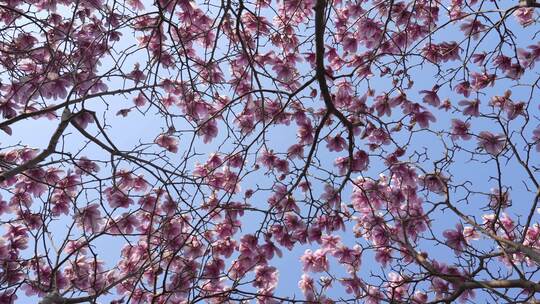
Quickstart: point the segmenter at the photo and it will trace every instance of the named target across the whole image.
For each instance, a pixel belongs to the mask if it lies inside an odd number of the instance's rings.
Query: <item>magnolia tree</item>
[[[540,291],[540,205],[540,116],[539,105],[540,75],[535,65],[540,59],[538,11],[535,1],[453,0],[380,1],[312,0],[224,0],[220,1],[160,0],[154,2],[135,0],[1,0],[0,5],[0,195],[0,303],[241,303],[448,303],[456,301],[501,303],[534,302]]]

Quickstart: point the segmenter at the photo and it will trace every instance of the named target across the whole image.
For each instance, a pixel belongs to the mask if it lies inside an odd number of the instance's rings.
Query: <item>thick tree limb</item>
[[[337,117],[347,128],[351,133],[353,129],[353,124],[347,119],[343,113],[336,108],[332,101],[332,99],[328,85],[326,81],[326,71],[324,62],[325,48],[324,42],[325,26],[325,14],[326,0],[318,0],[315,7],[315,32],[316,54],[316,77],[318,81],[320,90],[326,107],[329,112]]]
[[[23,164],[15,167],[0,174],[0,183],[14,176],[34,167],[38,164],[44,160],[53,153],[60,138],[72,119],[77,116],[78,113],[72,114],[67,107],[66,107],[62,115],[61,121],[57,128],[53,134],[46,149],[45,149],[34,158]]]
[[[0,128],[6,127],[14,123],[25,119],[34,117],[48,113],[54,112],[62,108],[91,99],[103,97],[108,96],[113,96],[119,94],[125,94],[146,89],[153,88],[156,86],[148,85],[146,86],[142,86],[126,89],[122,89],[111,91],[106,91],[94,94],[88,94],[84,95],[79,98],[68,100],[59,104],[55,105],[39,110],[31,112],[26,112],[4,121],[0,123]]]
[[[540,284],[535,282],[523,279],[507,280],[504,279],[500,280],[490,280],[478,281],[458,276],[441,273],[424,255],[416,251],[405,236],[405,240],[404,245],[417,262],[432,275],[440,278],[454,285],[456,288],[449,297],[443,299],[442,302],[452,302],[458,298],[467,290],[478,289],[505,289],[518,288],[528,290],[532,292],[540,292]]]
[[[540,3],[537,3],[536,0],[520,0],[519,5],[519,6],[524,7],[531,7],[540,8]]]

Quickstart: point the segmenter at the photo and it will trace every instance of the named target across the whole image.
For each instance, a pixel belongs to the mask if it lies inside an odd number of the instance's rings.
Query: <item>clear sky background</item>
[[[120,118],[115,115],[118,110],[131,106],[133,95],[108,97],[104,100],[110,105],[104,117],[109,125],[108,134],[120,150],[129,150],[140,142],[152,142],[156,136],[166,130],[162,118],[152,109],[145,113],[132,112],[125,118]],[[484,156],[480,158],[488,163],[471,162],[467,154],[458,154],[451,170],[453,182],[469,180],[471,188],[485,193],[495,186],[494,181],[489,179],[495,174],[495,162]],[[310,244],[303,246],[298,246],[290,252],[283,248],[283,257],[272,260],[270,264],[278,268],[281,280],[275,293],[280,296],[303,297],[297,285],[302,273],[302,267],[299,258],[306,249],[316,250],[320,245]],[[2,147],[17,143],[40,148],[45,147],[58,121],[28,120],[12,125],[13,136],[0,135],[0,143]],[[513,159],[504,165],[504,184],[511,189],[512,207],[507,210],[508,214],[526,215],[535,193],[528,192],[522,182],[526,174]],[[296,142],[296,125],[278,126],[267,133],[268,142],[275,151],[285,152],[288,146]],[[103,260],[111,267],[118,261],[120,250],[124,243],[121,238],[103,237],[94,243]],[[423,132],[415,135],[414,148],[421,150],[425,148],[432,159],[442,158],[444,151],[439,138]],[[439,211],[433,215],[433,232],[441,237],[444,229],[452,229],[459,220],[453,213]],[[457,260],[451,250],[441,246],[432,246],[432,242],[424,241],[418,249],[449,264]],[[200,138],[195,139],[195,150],[202,155],[189,161],[192,167],[196,161],[204,162],[224,138],[224,128],[220,125],[220,136],[211,144],[203,144]],[[434,86],[433,69],[426,65],[422,68],[417,68],[414,74],[415,85],[410,93]],[[375,261],[372,253],[368,252],[362,258],[361,277],[367,281],[375,280],[369,273],[387,273]],[[85,143],[74,127],[69,127],[62,143],[66,151],[78,151]],[[487,205],[486,198],[478,194],[467,204],[460,204],[459,209],[478,217],[485,213],[481,209]],[[436,115],[437,122],[432,125],[433,131],[449,131],[451,118],[463,118],[462,114],[439,111]],[[257,186],[271,186],[274,181],[256,172],[243,181],[241,195],[244,190]],[[484,110],[487,110],[488,96],[502,95],[514,82],[499,80],[493,88],[485,91],[488,95],[480,97]],[[255,231],[261,219],[259,214],[248,213],[244,219],[244,226],[241,235]],[[500,132],[488,119],[475,119],[472,125],[473,134],[485,130]],[[439,39],[460,41],[464,37],[454,26],[437,34]],[[107,159],[108,155],[96,145],[88,145],[82,154],[95,159]],[[352,231],[353,223],[349,223],[345,232],[341,233],[344,243],[351,247],[357,242],[365,244],[364,240],[354,238]],[[71,218],[62,218],[52,229],[55,239],[62,240],[66,234],[65,226]],[[345,151],[339,154],[323,149],[317,151],[321,162],[331,165],[336,157],[345,155]],[[531,42],[530,37],[534,29],[528,28],[522,32],[516,31],[518,46],[524,48]],[[376,158],[372,158],[371,166],[365,175],[376,179],[384,168],[384,164],[378,163]],[[463,98],[444,87],[438,92],[441,99],[449,98],[454,105]],[[531,92],[527,88],[512,88],[514,100],[527,100]],[[85,103],[86,108],[101,113],[105,110],[103,101],[92,100]],[[135,62],[144,62],[143,51],[127,59],[124,71],[129,71]],[[389,85],[386,81],[382,81],[375,75],[370,82],[372,86],[378,93]],[[328,295],[348,297],[340,284],[335,284]],[[538,70],[532,70],[521,79],[520,83],[530,83],[536,80]],[[254,196],[250,203],[265,207],[268,194]],[[491,33],[483,43],[482,49],[494,48],[497,41]],[[345,276],[345,270],[331,259],[331,273]],[[121,49],[134,43],[127,32],[116,48]],[[538,116],[537,92],[530,108],[530,113]],[[350,201],[351,188],[347,187],[341,197],[346,204]],[[186,149],[190,139],[188,133],[180,142],[180,150]],[[458,143],[472,150],[476,147],[476,140],[465,142]],[[116,79],[107,84],[111,90],[123,86]],[[516,129],[525,123],[524,118],[519,118],[511,123]],[[36,299],[19,296],[19,303],[33,303]],[[536,116],[527,126],[530,133],[536,126],[537,120]],[[489,303],[489,299],[479,295],[476,303]],[[421,96],[410,94],[408,99],[420,102]],[[315,188],[322,194],[324,185],[320,182]],[[181,159],[182,151],[176,155],[170,154],[171,159]],[[314,105],[322,108],[324,102],[315,100]],[[426,200],[439,200],[443,198],[433,195]],[[510,16],[509,23],[518,30],[517,25]],[[105,303],[112,297],[107,296],[98,302]],[[106,68],[110,63],[105,59],[101,68]],[[538,155],[534,153],[534,163],[538,163]],[[306,65],[302,73],[310,73]],[[96,131],[93,125],[87,130]],[[102,168],[102,172],[107,173],[108,168]],[[318,278],[319,274],[313,274],[314,279]],[[464,193],[456,193],[457,198]],[[534,222],[539,219],[535,214]],[[305,89],[308,96],[310,89]]]

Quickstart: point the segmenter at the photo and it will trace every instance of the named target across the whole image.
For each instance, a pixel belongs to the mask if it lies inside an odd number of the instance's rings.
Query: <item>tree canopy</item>
[[[540,72],[539,5],[534,1],[458,0],[215,0],[0,0],[0,267],[0,303],[72,304],[77,303],[440,303],[539,303],[540,289],[540,174]]]

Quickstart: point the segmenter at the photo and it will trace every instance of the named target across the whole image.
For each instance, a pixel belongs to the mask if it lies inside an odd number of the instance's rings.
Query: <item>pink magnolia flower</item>
[[[423,47],[422,52],[423,56],[429,60],[435,63],[441,62],[440,61],[440,54],[438,48],[436,44],[428,43]]]
[[[200,126],[199,129],[198,135],[203,137],[203,141],[205,144],[211,142],[218,134],[217,121],[216,123],[215,119],[210,119]]]
[[[118,180],[117,181],[116,185],[118,189],[126,191],[131,190],[134,184],[134,177],[131,171],[121,169],[116,172],[116,176],[114,177]]]
[[[472,62],[480,66],[482,65],[487,55],[486,51],[481,53],[476,53],[471,56],[471,58]]]
[[[463,100],[458,103],[460,106],[464,106],[465,108],[461,111],[465,115],[471,116],[475,116],[476,117],[480,115],[479,107],[480,103],[480,100],[476,99],[472,100]]]
[[[515,226],[514,220],[506,213],[503,212],[499,220],[505,230],[509,232],[513,231]]]
[[[313,279],[306,274],[303,274],[300,281],[298,282],[298,286],[302,291],[307,301],[313,301],[315,298],[315,285]]]
[[[535,62],[539,59],[537,54],[534,53],[521,48],[519,48],[518,51],[518,58],[525,68],[533,68],[535,64]]]
[[[385,300],[384,293],[383,293],[380,288],[376,286],[368,285],[367,288],[367,292],[366,296],[365,301],[366,304],[379,304]],[[396,300],[401,298],[404,296],[400,294],[402,293],[394,293],[393,295],[396,299]],[[393,290],[392,290],[388,292],[393,292]]]
[[[10,304],[14,304],[18,297],[13,289],[9,289],[5,291],[4,290],[1,294],[0,292],[0,303]]]
[[[54,73],[49,73],[48,79],[52,79],[43,85],[41,89],[41,93],[45,98],[54,100],[59,99],[65,99],[67,96],[67,89],[71,84],[66,78],[60,77]]]
[[[221,273],[224,269],[225,267],[225,263],[222,259],[218,258],[214,258],[209,262],[205,264],[203,274],[204,278],[211,279],[209,280],[214,280],[218,279]]]
[[[144,6],[142,2],[139,0],[128,0],[127,3],[134,9],[138,11],[144,10]]]
[[[392,257],[391,252],[392,254],[392,249],[390,248],[378,247],[375,253],[375,260],[383,266],[381,267],[386,267],[389,263],[391,261]]]
[[[141,192],[146,190],[149,184],[148,183],[146,180],[143,175],[138,175],[132,180],[133,184],[132,185],[134,190],[137,191],[141,191]]]
[[[363,18],[358,25],[358,29],[359,37],[363,43],[367,48],[371,48],[379,41],[382,34],[382,28],[381,23],[369,18]]]
[[[105,194],[110,206],[113,208],[126,208],[133,204],[133,200],[128,196],[118,189],[109,188],[105,190]]]
[[[346,52],[354,53],[357,51],[358,43],[357,39],[355,37],[349,36],[345,36],[342,41],[343,45],[343,50]]]
[[[352,248],[346,246],[342,245],[335,249],[331,254],[337,259],[339,263],[348,265],[352,267],[357,270],[360,267],[362,251],[358,245]]]
[[[173,153],[177,153],[178,151],[178,140],[176,137],[165,134],[161,134],[155,139],[155,143],[169,151]]]
[[[168,95],[164,97],[161,99],[161,103],[165,108],[169,108],[176,104],[177,104],[177,102],[176,97],[173,96],[169,94]]]
[[[487,74],[486,72],[482,73],[473,72],[470,75],[472,79],[471,81],[471,85],[473,89],[478,90],[485,88],[488,86],[493,86],[495,82],[496,76],[495,74]]]
[[[227,161],[229,166],[233,168],[239,168],[243,166],[244,164],[244,156],[241,154],[243,153],[239,153],[232,155]]]
[[[122,234],[129,234],[133,233],[135,229],[139,227],[140,223],[139,219],[134,215],[126,213],[123,213],[121,216],[116,218],[109,224],[111,229],[109,230],[111,233]]]
[[[471,88],[470,83],[467,81],[462,81],[464,82],[460,82],[455,88],[456,93],[461,94],[466,97],[468,97],[470,96]]]
[[[322,250],[318,248],[314,253],[311,249],[307,249],[302,256],[301,259],[303,266],[303,270],[306,271],[319,272],[323,272],[328,271],[329,267],[329,263],[326,257],[326,253]]]
[[[473,18],[475,19],[470,19],[462,23],[460,27],[461,31],[463,31],[465,35],[470,36],[471,36],[475,39],[479,38],[481,32],[485,30],[486,26],[482,24],[480,20],[477,18]]]
[[[138,204],[140,204],[142,209],[146,211],[152,212],[153,211],[155,207],[157,202],[157,198],[155,196],[151,195],[147,195],[143,196],[139,199]]]
[[[470,139],[472,137],[469,133],[470,123],[462,121],[458,119],[452,119],[452,125],[451,138],[455,140],[460,138],[466,140]]]
[[[15,110],[19,108],[17,104],[10,100],[0,100],[0,112],[2,115],[2,117],[8,119],[13,117],[17,115],[17,111]]]
[[[99,166],[94,162],[83,156],[80,159],[77,163],[77,167],[75,171],[78,174],[87,174],[99,172]]]
[[[413,296],[412,303],[415,304],[424,304],[428,302],[428,295],[425,293],[420,291],[416,291],[414,295]]]
[[[449,247],[454,249],[455,251],[459,252],[463,251],[463,250],[467,243],[465,237],[463,233],[463,228],[461,224],[456,224],[456,229],[454,230],[450,229],[443,231],[443,235],[446,239],[446,243]]]
[[[375,102],[373,106],[376,111],[378,116],[382,117],[383,115],[390,116],[391,114],[392,107],[394,104],[390,102],[387,94],[383,94],[376,97],[375,98]]]
[[[533,130],[533,138],[532,138],[534,142],[533,143],[537,152],[540,152],[540,126],[537,127],[537,128]]]
[[[30,194],[23,188],[16,188],[16,190],[13,194],[9,202],[9,206],[13,209],[15,210],[17,209],[30,208],[33,203],[33,200]]]
[[[358,172],[363,171],[367,169],[369,165],[369,156],[364,150],[360,150],[355,152],[351,168],[351,172]],[[337,157],[334,163],[339,170],[339,174],[344,175],[349,169],[350,158],[347,156],[345,157]]]
[[[360,298],[363,294],[363,287],[365,286],[363,282],[355,275],[351,278],[344,278],[340,280],[340,282],[345,288],[346,293],[351,294],[355,294],[353,295]]]
[[[495,156],[499,154],[504,148],[506,144],[506,137],[502,134],[494,134],[488,131],[484,131],[479,133],[478,140],[478,145],[488,153]]]
[[[525,71],[525,69],[522,65],[518,63],[514,63],[504,72],[506,72],[506,76],[514,80],[521,78]]]
[[[526,107],[526,104],[523,102],[515,102],[509,101],[504,104],[504,111],[506,112],[508,120],[513,120],[517,118],[518,116],[523,115]]]
[[[534,22],[534,8],[530,7],[521,7],[516,10],[513,14],[516,18],[519,23],[524,27],[528,26]]]
[[[391,272],[388,276],[389,280],[387,289],[392,295],[396,300],[402,300],[408,293],[409,286],[406,282],[405,278],[401,275],[395,272]]]
[[[260,163],[264,166],[269,169],[272,169],[277,161],[278,159],[273,152],[273,151],[264,150],[261,154],[258,159],[259,163]]]
[[[437,94],[436,88],[432,90],[423,90],[418,93],[423,94],[424,94],[423,101],[424,102],[431,105],[435,107],[438,107],[440,104],[440,100]]]
[[[212,153],[206,163],[207,168],[213,170],[219,167],[223,164],[223,160],[222,159],[218,153]]]
[[[146,77],[142,71],[140,69],[140,64],[138,63],[136,63],[134,68],[127,76],[135,82],[135,84],[138,84],[143,82],[143,81]]]
[[[310,121],[306,121],[298,124],[298,130],[297,135],[299,138],[299,144],[310,144],[313,140],[313,136],[314,130],[312,125]]]
[[[341,241],[341,237],[338,235],[322,235],[321,238],[321,244],[323,249],[330,252],[331,252],[339,247],[338,246],[342,244]]]
[[[449,42],[444,42],[440,44],[439,45],[439,52],[441,53],[441,57],[443,61],[443,62],[460,59],[460,58],[459,54],[461,49],[460,48],[457,42],[453,41]]]
[[[459,59],[459,53],[460,49],[456,41],[451,42],[443,42],[439,44],[430,43],[426,44],[422,50],[424,56],[429,60],[435,63],[446,62],[451,60],[455,60]]]
[[[255,267],[255,279],[252,285],[260,289],[264,289],[266,291],[270,291],[274,290],[277,286],[278,280],[278,272],[276,268],[271,266],[265,265],[260,265]]]
[[[468,226],[463,228],[463,235],[466,241],[469,242],[473,240],[477,240],[480,239],[480,235],[475,228],[471,226]]]
[[[5,213],[11,213],[11,209],[6,201],[1,199],[3,198],[1,196],[0,194],[0,215],[1,215]]]
[[[94,123],[94,119],[93,115],[89,112],[87,111],[83,111],[75,116],[74,120],[81,128],[85,129],[90,123]]]
[[[540,225],[537,223],[530,227],[527,231],[526,236],[524,244],[527,246],[533,246],[538,247],[540,244],[539,245],[540,237]]]
[[[296,72],[296,69],[289,63],[279,61],[273,65],[272,69],[276,72],[277,78],[279,80],[285,82],[289,82],[293,80],[295,76]]]
[[[347,148],[347,143],[345,139],[338,134],[334,137],[330,137],[330,136],[326,139],[327,143],[327,147],[331,153],[332,151],[340,152]]]
[[[493,61],[493,64],[497,67],[504,71],[508,70],[511,67],[512,63],[512,59],[509,57],[502,55],[498,55],[500,56],[495,57]]]
[[[338,206],[341,201],[340,193],[330,185],[326,184],[328,185],[325,185],[325,191],[321,197],[326,202],[330,208],[335,208]]]
[[[100,206],[97,204],[90,204],[84,208],[79,211],[76,216],[79,226],[84,229],[89,229],[89,231],[94,232],[98,231],[101,225],[102,221],[101,214],[99,210]]]
[[[301,159],[304,157],[304,149],[303,145],[298,144],[294,144],[288,148],[287,153],[288,157],[292,159],[296,158]]]
[[[439,109],[444,109],[445,111],[449,111],[451,109],[452,105],[449,99],[447,99],[449,98],[445,99],[439,107]]]
[[[143,93],[139,93],[133,100],[133,102],[135,105],[135,106],[139,108],[144,106],[147,102],[148,101],[146,97]]]
[[[431,122],[435,122],[436,120],[435,116],[430,112],[428,111],[419,111],[421,112],[417,112],[413,113],[413,120],[416,121],[421,128],[429,128],[429,123]]]
[[[6,160],[12,163],[16,161],[14,160],[19,160],[24,163],[36,157],[38,153],[38,149],[22,148],[24,149],[17,150],[13,150],[13,155],[6,155]],[[11,158],[14,156],[15,158],[16,159]]]

